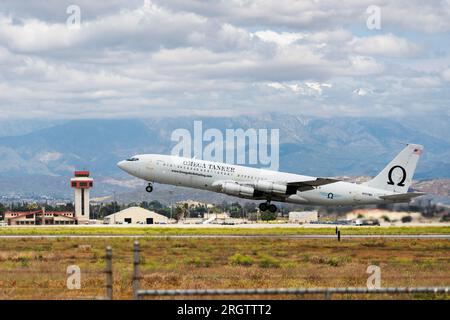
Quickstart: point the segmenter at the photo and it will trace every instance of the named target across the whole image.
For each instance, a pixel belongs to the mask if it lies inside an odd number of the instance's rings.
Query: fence
[[[323,295],[325,299],[331,299],[332,295],[339,294],[414,294],[422,293],[437,294],[448,294],[450,291],[450,287],[391,287],[370,289],[366,287],[361,287],[307,288],[296,288],[248,289],[201,289],[157,290],[140,290],[140,279],[141,279],[139,267],[140,259],[140,249],[139,242],[135,240],[133,250],[133,298],[140,300],[147,296],[216,296],[241,295]],[[340,236],[338,230],[338,237]]]
[[[0,271],[0,300],[11,299],[90,299],[101,300],[113,298],[113,274],[112,251],[111,247],[107,247],[104,255],[94,259],[91,252],[81,248],[82,255],[60,255],[49,252],[45,254],[41,250],[23,252],[11,251],[11,253],[3,253],[0,257],[2,264]]]
[[[140,272],[141,252],[139,242],[135,241],[133,247],[133,260],[132,291],[133,299],[140,300],[146,297],[153,297],[164,296],[168,297],[185,296],[241,296],[250,295],[263,296],[286,295],[294,295],[303,297],[307,295],[323,296],[326,299],[331,299],[333,295],[346,294],[352,295],[395,294],[441,294],[448,295],[450,291],[450,287],[389,287],[373,289],[369,289],[365,287],[342,287],[320,288],[280,288],[262,289],[258,288],[248,289],[192,289],[160,290],[156,289],[150,290],[141,289],[141,281],[142,277]],[[111,246],[107,246],[106,249],[104,259],[105,268],[101,270],[83,270],[83,276],[90,280],[90,277],[96,277],[93,283],[97,285],[95,288],[89,288],[83,293],[97,293],[93,295],[76,295],[77,291],[75,289],[69,296],[66,291],[59,289],[55,289],[51,286],[42,288],[35,282],[36,278],[41,279],[46,276],[52,277],[56,277],[59,282],[66,279],[68,273],[52,269],[51,261],[46,260],[42,263],[48,268],[45,270],[0,270],[0,284],[8,286],[8,282],[3,280],[2,277],[7,277],[14,272],[15,276],[14,281],[22,286],[8,290],[12,293],[20,289],[27,290],[27,294],[20,297],[31,298],[64,298],[87,299],[113,299],[113,255]],[[97,283],[104,281],[103,288],[104,292],[100,293],[102,289]],[[8,293],[4,293],[6,298],[12,298],[14,294],[7,296]],[[47,295],[47,296],[40,293],[41,288]],[[130,255],[125,256],[129,262]],[[22,275],[26,279],[20,279]],[[53,260],[57,261],[57,257]],[[102,274],[104,278],[101,280]]]
[[[325,299],[331,299],[332,295],[337,294],[410,294],[421,293],[444,294],[448,294],[450,291],[450,287],[427,287],[405,288],[390,288],[370,289],[362,287],[347,287],[343,288],[285,288],[263,289],[213,289],[169,290],[139,290],[134,294],[137,299],[141,299],[146,296],[211,296],[234,295],[301,295],[301,296],[309,294],[316,295],[324,295]]]

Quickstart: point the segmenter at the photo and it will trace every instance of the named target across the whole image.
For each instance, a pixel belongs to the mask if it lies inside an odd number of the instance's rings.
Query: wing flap
[[[320,186],[337,182],[341,181],[340,180],[329,178],[317,178],[314,180],[295,182],[291,182],[287,183],[288,190],[288,194],[292,194],[297,192],[298,191],[302,192],[312,190],[319,186]]]

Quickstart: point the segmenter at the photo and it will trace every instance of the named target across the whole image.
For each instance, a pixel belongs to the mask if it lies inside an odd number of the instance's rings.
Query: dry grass
[[[340,242],[330,239],[286,240],[261,238],[241,239],[152,239],[140,239],[142,253],[141,258],[142,288],[151,289],[210,288],[239,288],[365,286],[367,279],[366,268],[372,264],[380,265],[382,274],[382,286],[450,286],[450,244],[449,240],[369,239],[351,239]],[[131,299],[132,252],[133,240],[124,238],[103,239],[3,239],[0,243],[0,299],[63,299],[100,297],[104,295],[105,274],[103,275],[105,247],[110,244],[113,248],[114,298]],[[67,290],[66,285],[66,267],[73,264],[78,265],[82,273],[82,290]],[[419,295],[412,298],[434,298],[428,295]],[[392,296],[373,296],[369,298],[392,298]],[[292,296],[275,298],[297,298]],[[411,298],[402,296],[396,298]]]
[[[189,227],[165,226],[163,227],[154,225],[141,227],[115,226],[67,226],[63,227],[59,226],[41,226],[35,227],[29,226],[15,227],[0,227],[0,235],[4,236],[13,235],[116,235],[162,236],[171,235],[306,235],[314,234],[317,235],[335,235],[335,227],[305,227],[301,226],[295,227],[289,227],[277,226],[257,228],[253,227],[234,226],[200,227],[193,226]],[[358,227],[340,226],[342,235],[354,235],[363,234],[374,235],[411,234],[415,235],[420,234],[450,234],[450,226],[415,226],[393,227]]]

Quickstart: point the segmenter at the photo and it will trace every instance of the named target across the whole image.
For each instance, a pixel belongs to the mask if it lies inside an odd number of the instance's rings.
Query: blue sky
[[[391,117],[435,115],[448,118],[450,111],[450,1],[370,1],[358,0],[324,1],[319,0],[303,1],[282,0],[270,1],[234,0],[196,1],[192,0],[70,1],[53,0],[44,2],[4,0],[0,9],[0,119],[48,118],[53,119],[142,117],[187,115],[212,116],[234,116],[242,114],[281,112],[322,117],[348,116],[359,117],[372,116]],[[369,30],[366,25],[369,14],[365,11],[372,5],[380,7],[381,29]],[[72,29],[67,26],[67,7],[72,4],[78,5],[81,15],[80,28]]]

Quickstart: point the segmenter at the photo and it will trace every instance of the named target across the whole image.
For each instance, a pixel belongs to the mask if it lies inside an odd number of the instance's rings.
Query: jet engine
[[[285,194],[287,190],[287,186],[285,185],[277,184],[273,182],[269,181],[257,181],[255,184],[255,189],[266,193]]]
[[[224,193],[237,196],[245,196],[252,197],[254,194],[254,188],[252,187],[244,186],[234,183],[224,183],[221,188]]]

